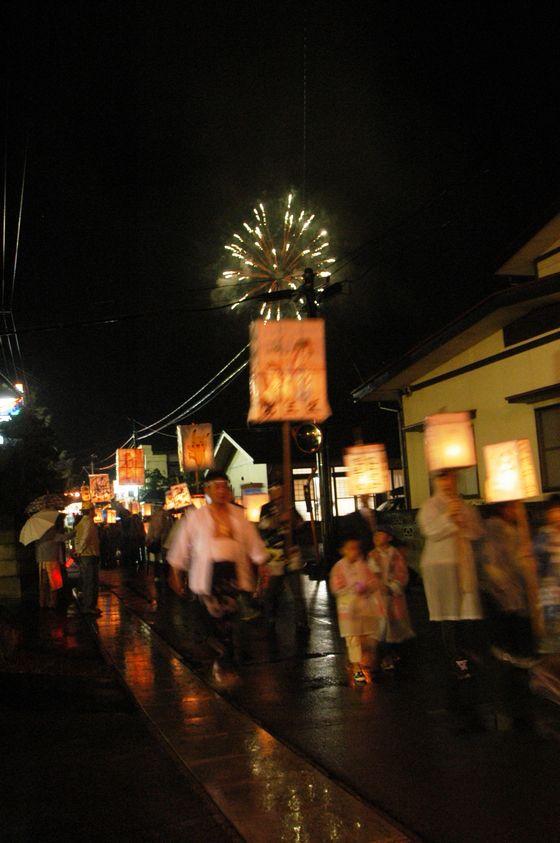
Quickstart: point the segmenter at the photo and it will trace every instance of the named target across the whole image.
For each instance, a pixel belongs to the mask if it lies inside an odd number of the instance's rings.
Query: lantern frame
[[[444,413],[434,414],[426,417],[424,427],[424,446],[427,465],[430,472],[453,470],[472,467],[478,465],[471,412],[458,412],[456,413]]]

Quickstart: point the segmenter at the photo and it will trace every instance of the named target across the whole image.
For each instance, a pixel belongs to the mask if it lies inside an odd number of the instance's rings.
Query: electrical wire
[[[205,384],[191,396],[171,411],[156,421],[141,428],[138,432],[142,433],[149,429],[157,427],[162,422],[174,415],[188,404],[215,381],[222,374],[248,349],[250,344],[248,343]]]
[[[235,378],[250,364],[248,360],[243,363],[235,370],[207,395],[173,419],[167,422],[159,428],[139,437],[139,440],[144,440],[166,428],[192,415],[194,411],[200,409],[211,401]]]

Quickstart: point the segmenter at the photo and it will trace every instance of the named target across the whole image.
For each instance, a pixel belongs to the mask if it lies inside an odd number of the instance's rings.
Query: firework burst
[[[265,207],[261,202],[253,210],[254,221],[250,224],[244,221],[241,233],[235,233],[231,241],[225,245],[233,265],[222,274],[221,284],[234,287],[238,291],[244,288],[242,295],[235,296],[239,299],[230,306],[234,309],[254,296],[270,292],[295,290],[302,284],[305,267],[311,267],[319,278],[330,276],[329,265],[335,262],[335,258],[330,256],[327,231],[318,225],[315,214],[295,207],[294,194],[290,193],[270,222]],[[299,303],[290,299],[283,302],[265,302],[260,305],[260,314],[265,320],[280,319],[282,315],[296,315],[300,318]]]

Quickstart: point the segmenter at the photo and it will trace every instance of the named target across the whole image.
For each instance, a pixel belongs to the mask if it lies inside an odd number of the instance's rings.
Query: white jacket
[[[208,506],[193,511],[184,519],[180,520],[174,534],[166,559],[173,568],[188,571],[189,587],[194,594],[211,594],[213,563],[211,548],[215,530],[215,524]],[[228,513],[232,526],[234,538],[239,547],[239,557],[236,561],[239,581],[238,585],[243,590],[251,592],[254,588],[254,576],[250,562],[256,565],[264,564],[268,558],[268,552],[254,525],[246,520],[243,509],[229,504]]]

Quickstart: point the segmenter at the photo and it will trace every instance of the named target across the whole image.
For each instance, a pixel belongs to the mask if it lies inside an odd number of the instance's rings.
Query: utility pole
[[[91,454],[90,457],[90,466],[91,470],[90,472],[92,475],[95,474],[95,461],[97,458],[97,454]]]

